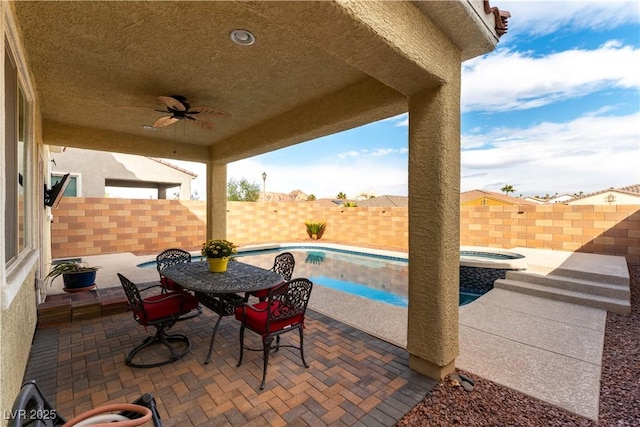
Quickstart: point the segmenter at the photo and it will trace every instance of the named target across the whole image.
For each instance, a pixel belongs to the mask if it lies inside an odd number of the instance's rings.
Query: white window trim
[[[13,55],[17,70],[18,85],[22,90],[25,102],[28,107],[29,125],[25,130],[25,139],[29,141],[27,165],[27,173],[32,186],[28,195],[31,199],[31,211],[25,220],[30,221],[28,225],[31,229],[23,250],[17,254],[16,259],[8,266],[3,262],[0,268],[0,309],[7,309],[11,304],[30,274],[36,269],[40,260],[40,253],[38,249],[38,239],[43,200],[39,198],[41,194],[37,183],[41,176],[34,167],[37,156],[37,149],[34,136],[34,127],[35,109],[33,85],[29,79],[28,67],[18,43],[18,31],[9,8],[4,8],[4,32],[2,36],[2,67],[4,67],[4,50],[9,49]],[[6,184],[3,174],[0,174],[0,200],[6,200]],[[4,133],[4,107],[0,116],[0,132]],[[3,261],[6,255],[4,245],[0,245],[0,257]],[[0,167],[4,168],[6,159],[0,160]],[[4,215],[0,225],[4,231]]]

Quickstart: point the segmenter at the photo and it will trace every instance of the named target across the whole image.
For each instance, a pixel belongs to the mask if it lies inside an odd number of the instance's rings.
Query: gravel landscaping
[[[602,365],[599,418],[596,422],[566,411],[508,388],[477,377],[470,373],[462,371],[456,372],[472,379],[475,383],[472,392],[465,391],[456,380],[450,377],[439,383],[427,397],[395,424],[399,427],[412,426],[526,426],[640,426],[640,264],[631,264],[629,268],[631,280],[631,315],[623,315],[608,313],[607,318]]]

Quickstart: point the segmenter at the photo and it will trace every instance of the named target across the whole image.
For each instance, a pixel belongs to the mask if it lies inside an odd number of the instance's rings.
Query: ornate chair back
[[[273,271],[283,276],[285,281],[290,281],[293,274],[294,269],[295,265],[295,259],[293,255],[289,252],[285,252],[276,256],[274,260],[274,264],[272,268]]]
[[[184,250],[177,248],[172,248],[164,251],[157,255],[156,260],[157,270],[159,274],[161,284],[165,290],[182,290],[182,288],[171,280],[165,277],[162,272],[167,267],[182,263],[191,262],[191,254]]]
[[[292,277],[295,265],[295,259],[292,253],[288,252],[283,252],[275,257],[273,266],[272,266],[271,270],[281,275],[284,281],[289,281]],[[260,301],[265,301],[268,295],[268,290],[262,290],[260,291],[252,292],[245,295],[245,300],[249,300],[248,299],[250,295],[259,298]]]

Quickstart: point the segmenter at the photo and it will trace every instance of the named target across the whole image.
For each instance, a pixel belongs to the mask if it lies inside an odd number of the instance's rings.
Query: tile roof
[[[511,16],[510,12],[506,11],[502,11],[497,7],[491,7],[488,0],[484,0],[484,10],[486,14],[492,13],[494,14],[495,26],[495,30],[499,37],[505,34],[508,30],[508,20]]]
[[[199,175],[195,173],[187,170],[162,159],[158,158],[151,157],[145,156],[149,159],[157,162],[161,164],[179,171],[194,177],[195,178]]]
[[[576,197],[572,198],[569,202],[586,198],[612,191],[623,193],[635,196],[640,196],[640,184],[636,184],[617,188],[612,187],[594,192],[586,194]]]
[[[358,206],[369,207],[395,207],[393,206],[408,207],[408,197],[404,196],[383,195],[373,198],[361,200],[356,201]]]
[[[513,197],[505,195],[501,193],[483,190],[471,190],[466,192],[462,192],[460,196],[460,203],[464,204],[469,202],[483,197],[487,197],[496,200],[515,205],[537,205],[534,202],[520,198]]]

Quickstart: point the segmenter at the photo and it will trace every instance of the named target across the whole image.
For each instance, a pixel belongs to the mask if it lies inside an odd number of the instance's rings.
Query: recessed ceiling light
[[[239,29],[230,32],[230,37],[233,42],[240,45],[246,46],[251,45],[255,42],[255,38],[253,34],[247,30]]]
[[[155,131],[159,130],[151,125],[144,125],[142,126],[144,130],[151,131]]]

